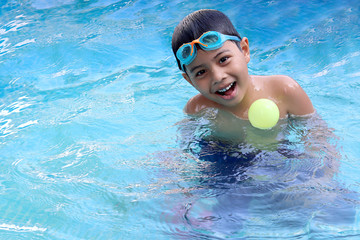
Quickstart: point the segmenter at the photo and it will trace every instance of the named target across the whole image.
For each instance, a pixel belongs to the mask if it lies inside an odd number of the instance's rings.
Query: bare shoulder
[[[288,76],[284,75],[272,75],[270,76],[261,76],[260,81],[264,81],[264,83],[267,89],[275,95],[280,96],[290,96],[296,92],[298,91],[302,91],[302,89],[300,85],[292,78]]]
[[[304,115],[309,114],[314,112],[314,109],[310,99],[299,83],[292,78],[288,76],[284,75],[275,75],[273,76],[269,76],[269,83],[271,83],[271,88],[274,94],[283,100],[283,103],[286,108],[286,110],[289,114],[298,115]]]
[[[285,91],[288,90],[299,88],[300,86],[294,79],[288,76],[284,75],[271,75],[273,76],[268,76],[272,86],[274,86],[275,90]]]
[[[186,113],[192,115],[194,115],[198,113],[202,110],[206,108],[217,108],[219,107],[218,104],[217,104],[206,98],[202,95],[201,94],[197,94],[189,100],[185,106],[184,111]]]

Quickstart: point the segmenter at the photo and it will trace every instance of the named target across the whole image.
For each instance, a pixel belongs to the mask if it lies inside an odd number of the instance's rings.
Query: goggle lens
[[[201,40],[202,43],[210,45],[208,44],[211,44],[216,43],[219,39],[220,38],[216,35],[214,34],[211,34],[204,36]]]
[[[182,58],[185,59],[189,57],[191,53],[191,49],[192,47],[191,45],[188,45],[184,46],[184,47],[181,53],[182,53]]]

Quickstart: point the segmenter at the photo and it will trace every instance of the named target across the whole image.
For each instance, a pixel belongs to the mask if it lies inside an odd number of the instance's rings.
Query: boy
[[[250,60],[250,56],[249,43],[246,37],[241,38],[231,22],[226,15],[216,10],[200,10],[190,14],[183,19],[175,29],[172,38],[172,48],[183,76],[191,85],[197,89],[200,93],[189,100],[185,107],[185,112],[189,114],[195,114],[206,108],[215,108],[225,110],[230,112],[242,119],[248,119],[248,109],[254,101],[261,98],[265,98],[273,100],[278,106],[280,113],[280,118],[286,118],[289,114],[296,115],[306,115],[314,112],[313,106],[308,96],[296,81],[287,76],[280,75],[274,76],[257,76],[249,75],[247,65]]]

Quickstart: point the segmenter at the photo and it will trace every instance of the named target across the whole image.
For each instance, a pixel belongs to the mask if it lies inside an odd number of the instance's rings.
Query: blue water
[[[0,7],[0,239],[274,239],[358,239],[360,235],[360,136],[360,99],[360,3],[354,0],[343,1],[190,1],[42,0],[2,0]],[[184,16],[200,8],[210,8],[225,11],[241,34],[249,38],[251,52],[250,73],[259,75],[286,74],[297,80],[309,95],[318,113],[312,117],[283,119],[273,130],[266,132],[254,129],[249,124],[226,113],[208,111],[194,120],[183,113],[183,105],[197,92],[183,80],[171,52],[171,38],[173,29]]]

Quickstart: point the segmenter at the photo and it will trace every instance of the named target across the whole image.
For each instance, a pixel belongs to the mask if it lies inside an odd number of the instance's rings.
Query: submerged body
[[[317,114],[306,117],[291,117],[280,120],[276,127],[268,131],[264,131],[251,127],[248,121],[239,119],[229,112],[209,108],[202,111],[195,117],[191,117],[178,124],[181,135],[180,144],[184,153],[176,152],[171,160],[179,164],[166,164],[176,166],[175,171],[184,179],[191,179],[196,182],[197,188],[187,194],[177,208],[172,220],[181,226],[183,219],[194,229],[204,232],[209,231],[209,235],[213,236],[213,232],[239,236],[237,231],[245,232],[248,227],[274,230],[283,229],[299,233],[307,229],[311,232],[306,226],[323,226],[334,220],[334,226],[346,225],[350,226],[354,221],[356,214],[349,199],[358,199],[357,195],[342,189],[334,179],[334,175],[338,172],[339,156],[336,149],[335,136]],[[188,163],[185,167],[179,168],[184,162]],[[343,218],[338,219],[339,213]],[[185,175],[191,171],[191,175]]]

